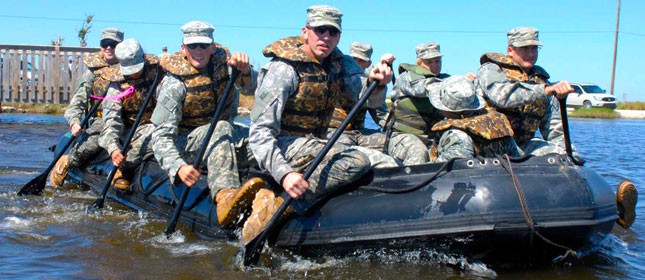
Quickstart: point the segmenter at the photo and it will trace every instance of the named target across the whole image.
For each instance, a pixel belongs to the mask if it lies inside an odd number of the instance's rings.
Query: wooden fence
[[[83,55],[98,51],[97,48],[22,45],[0,45],[0,103],[6,102],[54,104],[69,103],[78,77],[87,69],[82,62]]]

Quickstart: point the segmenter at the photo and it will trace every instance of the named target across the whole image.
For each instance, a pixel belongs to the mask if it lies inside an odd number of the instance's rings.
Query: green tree
[[[88,15],[79,30],[77,30],[77,35],[79,39],[81,48],[82,47],[86,47],[87,46],[86,39],[87,34],[89,33],[92,26],[91,23],[93,19],[93,15]]]

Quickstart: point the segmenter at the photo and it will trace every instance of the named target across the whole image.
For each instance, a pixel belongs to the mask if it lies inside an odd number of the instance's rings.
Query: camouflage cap
[[[201,43],[208,44],[213,43],[213,34],[214,28],[211,24],[201,21],[192,21],[185,24],[181,27],[183,34],[183,44],[187,45],[188,44]]]
[[[462,76],[452,76],[442,81],[441,89],[438,94],[434,94],[430,96],[430,101],[434,107],[442,111],[455,112],[480,110],[484,107],[485,103],[484,99],[480,96],[476,94],[473,82]]]
[[[144,57],[144,53],[139,42],[135,39],[130,38],[125,40],[117,45],[115,50],[115,54],[118,59],[120,63],[120,67],[121,71],[124,76],[131,75],[135,74],[139,72],[143,69],[145,61]]]
[[[420,44],[416,47],[416,51],[417,59],[431,59],[437,57],[441,57],[442,55],[440,52],[440,46],[438,43],[434,42],[427,42],[429,43],[424,43]]]
[[[311,27],[326,26],[332,26],[336,28],[340,31],[342,31],[341,24],[342,21],[341,18],[343,15],[341,11],[334,7],[326,5],[317,5],[311,6],[307,9],[307,20],[306,24]]]
[[[507,34],[508,44],[510,46],[518,47],[533,46],[540,46],[543,44],[538,40],[539,33],[537,29],[530,27],[519,27],[510,30]]]
[[[358,42],[353,42],[350,46],[349,56],[360,59],[366,61],[371,61],[371,56],[373,52],[373,50],[372,46],[366,43]]]
[[[102,35],[100,40],[113,40],[117,42],[122,42],[124,38],[124,32],[121,30],[117,28],[107,28],[102,30]]]

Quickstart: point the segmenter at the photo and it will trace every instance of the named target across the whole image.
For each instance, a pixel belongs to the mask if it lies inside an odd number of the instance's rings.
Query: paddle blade
[[[93,212],[99,209],[103,208],[104,204],[104,197],[99,197],[91,204],[87,207],[86,212]]]
[[[43,191],[44,187],[45,189],[46,183],[47,173],[43,173],[33,179],[23,186],[17,194],[18,196],[29,195],[42,195]]]
[[[243,264],[245,266],[253,266],[258,262],[261,255],[264,244],[265,238],[260,235],[254,239],[245,246]]]

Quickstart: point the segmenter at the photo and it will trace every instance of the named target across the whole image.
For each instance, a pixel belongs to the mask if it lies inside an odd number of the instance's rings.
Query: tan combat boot
[[[617,205],[618,213],[619,218],[617,222],[622,228],[628,229],[634,223],[636,216],[635,208],[637,203],[638,193],[637,189],[631,181],[627,180],[622,180],[619,184],[617,189],[616,196]]]
[[[68,155],[62,155],[59,159],[50,173],[50,184],[55,188],[61,188],[63,184],[64,180],[68,173],[71,168],[69,164],[69,160]]]
[[[129,180],[124,178],[122,173],[120,169],[117,169],[115,174],[111,183],[115,188],[120,190],[129,191],[130,189],[130,182]]]
[[[243,185],[238,188],[226,188],[218,191],[215,201],[217,205],[216,211],[217,211],[218,222],[223,226],[230,226],[234,223],[238,216],[248,208],[256,195],[264,186],[264,181],[260,178],[254,177],[246,181]]]
[[[263,231],[268,223],[275,214],[284,201],[282,197],[276,197],[274,193],[267,189],[262,189],[257,194],[253,202],[251,215],[245,223],[242,232],[242,236],[244,244],[247,245]],[[290,205],[285,211],[280,218],[281,220],[286,218],[294,212]]]

